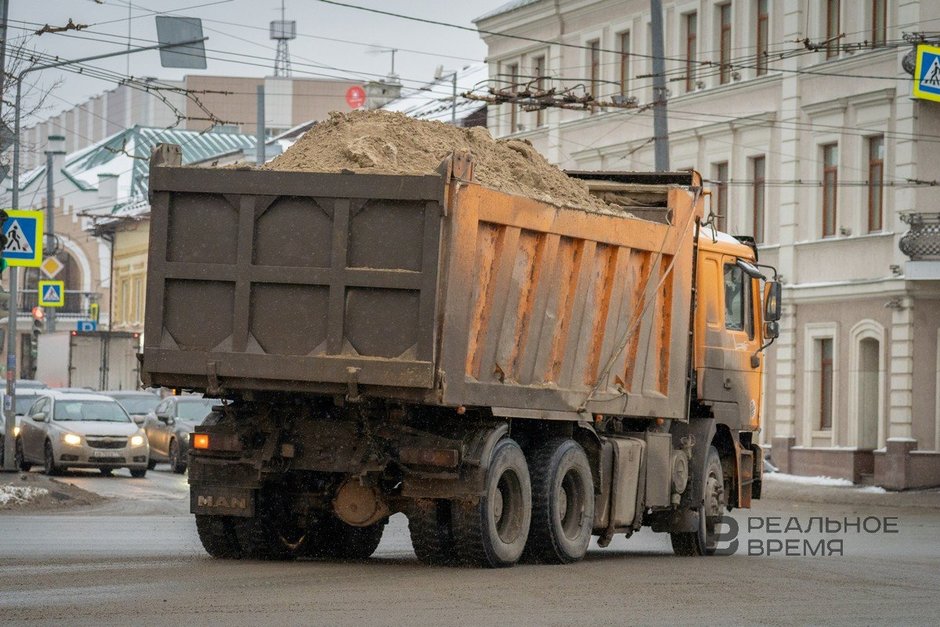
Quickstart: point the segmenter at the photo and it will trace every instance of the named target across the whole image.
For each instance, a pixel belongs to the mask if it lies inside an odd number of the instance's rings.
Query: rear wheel
[[[383,520],[367,527],[356,527],[349,525],[329,514],[325,514],[316,524],[308,526],[305,532],[305,539],[301,549],[301,556],[324,559],[360,560],[369,558],[376,550],[381,540],[387,520]]]
[[[170,443],[168,452],[171,471],[178,474],[182,474],[186,471],[187,465],[182,455],[178,441],[174,438]]]
[[[528,467],[522,450],[514,440],[506,438],[497,443],[490,458],[484,482],[484,495],[475,501],[454,501],[452,514],[453,530],[457,552],[462,562],[471,565],[494,567],[509,566],[518,561],[525,547],[531,520],[531,488]]]
[[[456,551],[451,519],[451,511],[452,503],[447,500],[419,499],[414,504],[409,513],[409,530],[414,550],[419,560],[430,565],[451,565],[457,561]]]
[[[523,559],[530,562],[560,564],[578,561],[586,554],[593,528],[594,502],[593,478],[587,456],[581,446],[572,439],[556,439],[543,443],[530,454],[530,468],[532,475],[532,522]]]
[[[15,441],[15,446],[14,461],[15,467],[24,472],[29,471],[32,467],[32,463],[28,462],[25,458],[21,439],[17,438]]]
[[[671,533],[671,539],[674,552],[681,556],[692,556],[711,555],[715,553],[717,546],[720,526],[727,501],[727,496],[725,492],[722,468],[719,454],[713,445],[709,450],[704,478],[705,483],[703,504],[699,511],[699,522],[698,529],[693,532],[681,532]]]
[[[44,473],[49,476],[53,476],[61,474],[62,468],[56,463],[54,451],[51,442],[46,441],[44,449]]]
[[[143,478],[146,476],[147,470],[146,468],[134,468],[130,469],[130,473],[133,478]]]
[[[241,557],[241,550],[235,535],[234,526],[232,517],[209,515],[196,515],[196,525],[199,538],[204,548],[211,557],[222,559],[235,559]]]

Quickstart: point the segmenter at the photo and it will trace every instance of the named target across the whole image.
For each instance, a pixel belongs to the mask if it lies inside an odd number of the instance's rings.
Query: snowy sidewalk
[[[889,507],[913,507],[940,508],[940,488],[894,492],[887,491],[880,487],[857,485],[846,479],[827,477],[816,477],[793,475],[776,472],[764,474],[762,500],[781,500],[811,502],[873,505]]]

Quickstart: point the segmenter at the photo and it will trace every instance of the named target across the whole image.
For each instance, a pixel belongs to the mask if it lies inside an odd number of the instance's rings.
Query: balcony
[[[72,290],[66,290],[64,306],[55,308],[57,320],[70,321],[85,320],[91,317],[90,305],[94,302],[99,302],[101,297],[100,293]],[[36,289],[26,289],[17,293],[19,317],[30,316],[33,308],[38,305],[38,294]]]
[[[899,245],[900,251],[911,259],[905,265],[905,277],[910,280],[940,280],[940,212],[909,212],[901,214],[902,221],[909,225],[909,230],[900,238]]]

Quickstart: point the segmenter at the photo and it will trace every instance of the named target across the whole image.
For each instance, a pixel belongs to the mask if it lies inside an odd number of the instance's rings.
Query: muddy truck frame
[[[189,468],[191,508],[203,547],[215,558],[366,558],[376,550],[390,514],[405,513],[415,553],[425,563],[504,567],[518,562],[567,563],[582,559],[593,535],[601,547],[644,526],[670,534],[674,552],[685,556],[714,554],[725,509],[746,508],[761,494],[762,453],[759,444],[763,350],[777,334],[781,289],[772,268],[757,265],[755,246],[702,225],[705,201],[701,178],[694,172],[656,173],[573,172],[598,196],[626,207],[625,211],[588,212],[490,189],[475,182],[472,157],[455,152],[428,176],[181,168],[179,146],[162,144],[152,153],[150,177],[151,221],[142,375],[146,384],[195,390],[224,400],[193,433]]]

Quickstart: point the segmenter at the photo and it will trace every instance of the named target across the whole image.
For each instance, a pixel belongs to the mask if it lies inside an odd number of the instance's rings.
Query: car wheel
[[[183,474],[186,470],[187,465],[182,455],[178,441],[174,439],[170,441],[169,450],[169,462],[172,472],[179,474]]]
[[[152,471],[155,467],[157,463],[155,459],[151,457],[148,460],[147,469]]]
[[[51,442],[46,441],[44,449],[44,473],[49,476],[59,475],[62,471],[61,467],[56,464],[54,451]]]
[[[101,475],[106,476],[112,476],[113,472],[113,468],[107,467],[98,468]]]
[[[134,468],[130,469],[130,473],[133,478],[143,478],[146,476],[147,470],[146,468]]]
[[[25,460],[23,449],[22,439],[18,438],[15,440],[15,444],[14,465],[20,470],[25,472],[30,470],[32,468],[32,464]]]

